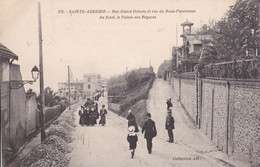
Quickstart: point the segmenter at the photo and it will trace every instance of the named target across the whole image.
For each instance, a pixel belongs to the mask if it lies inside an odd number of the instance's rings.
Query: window
[[[88,85],[88,89],[91,89],[91,85]]]
[[[91,82],[91,78],[88,78],[88,82]]]

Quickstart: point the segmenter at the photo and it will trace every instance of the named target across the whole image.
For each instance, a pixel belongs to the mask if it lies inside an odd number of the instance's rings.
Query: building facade
[[[73,82],[71,83],[70,84],[70,94],[72,99],[76,99],[83,96],[83,82]],[[59,82],[58,85],[58,96],[63,97],[69,98],[69,86],[68,82]]]
[[[69,79],[73,82],[70,82],[70,97],[73,99],[77,99],[81,97],[84,98],[93,96],[96,92],[101,91],[102,87],[104,87],[103,83],[102,85],[102,81],[101,78],[99,74],[94,74],[88,73],[90,74],[84,74],[83,77],[83,81],[78,82],[73,80],[73,78],[71,78]],[[69,86],[68,82],[59,82],[58,85],[58,96],[63,97],[69,98]]]
[[[83,80],[83,94],[87,96],[93,96],[97,91],[101,91],[102,84],[100,75],[92,73],[86,73],[85,75],[84,73]]]
[[[18,81],[22,83],[22,76],[20,71],[20,67],[18,64],[14,64],[14,60],[18,61],[18,56],[11,51],[0,43],[0,79],[1,109],[1,142],[2,150],[1,159],[4,167],[12,158],[19,149],[25,144],[28,139],[29,135],[36,129],[37,114],[36,107],[36,100],[31,100],[36,96],[27,99],[23,84],[21,87],[11,87],[12,84],[16,82],[13,81]]]
[[[185,72],[189,72],[194,71],[194,69],[195,65],[199,63],[199,59],[200,59],[203,53],[203,50],[207,47],[213,46],[214,45],[210,42],[212,41],[212,37],[211,36],[207,34],[207,26],[205,25],[203,26],[202,31],[200,34],[194,33],[192,33],[191,28],[194,24],[192,23],[187,20],[183,23],[181,25],[183,28],[183,32],[180,37],[184,38],[183,39],[183,44],[178,50],[179,56],[177,59],[179,64],[180,61],[183,66],[183,69],[181,69]]]

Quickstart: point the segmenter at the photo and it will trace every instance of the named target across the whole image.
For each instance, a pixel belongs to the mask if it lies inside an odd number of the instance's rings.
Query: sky
[[[56,91],[58,87],[58,82],[63,82],[67,80],[67,69],[69,65],[75,79],[82,80],[84,73],[98,73],[103,77],[109,78],[111,76],[121,74],[125,72],[126,68],[129,70],[141,67],[149,67],[150,61],[156,73],[159,66],[163,61],[171,59],[171,50],[173,46],[179,46],[183,43],[181,38],[182,28],[180,24],[187,20],[194,23],[193,29],[196,29],[207,23],[211,19],[219,20],[236,0],[199,0],[195,1],[189,0],[150,0],[149,2],[145,0],[48,0],[41,0],[42,33],[43,43],[44,87],[49,86]],[[30,0],[0,0],[0,42],[8,48],[18,56],[19,60],[13,62],[20,65],[22,76],[24,80],[31,79],[31,70],[34,65],[39,66],[38,11],[38,1]],[[68,10],[105,10],[107,13],[78,13],[70,14]],[[184,12],[166,13],[165,10],[190,10],[197,11],[192,13]],[[25,89],[31,88],[37,92],[39,89],[39,83],[38,81],[32,85],[27,85]],[[146,11],[147,13],[120,13],[121,10]],[[141,19],[122,19],[122,16],[140,16]],[[100,19],[100,16],[113,16],[121,18],[119,19]],[[157,19],[142,19],[143,16],[155,16]],[[119,10],[119,13],[112,13],[113,10]],[[58,13],[61,9],[66,13]],[[159,13],[151,13],[157,9]],[[160,13],[161,9],[165,13]]]

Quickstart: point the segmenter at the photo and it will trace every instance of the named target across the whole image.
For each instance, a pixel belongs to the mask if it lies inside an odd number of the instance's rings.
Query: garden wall
[[[44,107],[45,118],[45,122],[46,126],[48,124],[60,114],[62,110],[61,109],[61,105],[56,105],[52,107]]]
[[[28,136],[34,132],[38,127],[39,129],[39,118],[38,118],[39,116],[37,108],[36,97],[35,93],[30,95],[26,96],[26,113],[25,118],[26,116],[26,123],[25,121],[26,129],[25,127],[26,133],[27,137]]]
[[[181,92],[179,97],[180,101],[196,124],[202,131],[206,135],[216,144],[219,149],[230,155],[232,155],[242,160],[256,164],[260,163],[260,111],[260,84],[259,80],[233,80],[210,78],[189,79],[176,76],[171,79],[171,84],[177,94]]]
[[[121,108],[120,104],[112,103],[108,103],[108,109],[111,110],[116,113],[119,114],[121,110]]]
[[[196,112],[197,114],[196,105],[196,93],[195,84],[195,80],[189,79],[182,79],[181,82],[181,90],[180,88],[181,95],[180,93],[181,101],[182,103],[189,114],[194,122],[196,121]]]

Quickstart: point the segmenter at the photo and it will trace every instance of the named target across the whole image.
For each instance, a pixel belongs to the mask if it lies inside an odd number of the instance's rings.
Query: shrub
[[[210,64],[205,66],[201,71],[202,75],[206,77],[226,78],[241,79],[256,79],[260,78],[260,72],[259,74],[260,68],[260,59],[251,59],[249,60],[243,60],[226,62],[222,63]]]

